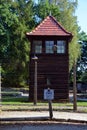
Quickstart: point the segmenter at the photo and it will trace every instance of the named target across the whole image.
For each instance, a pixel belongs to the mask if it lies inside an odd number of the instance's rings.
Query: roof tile
[[[27,36],[35,36],[33,35],[38,36],[72,36],[72,34],[71,33],[66,31],[60,24],[60,23],[57,22],[55,18],[51,16],[47,16],[33,31],[26,33]]]

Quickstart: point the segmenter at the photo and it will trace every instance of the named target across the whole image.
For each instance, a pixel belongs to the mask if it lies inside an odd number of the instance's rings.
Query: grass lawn
[[[2,104],[5,104],[3,105],[8,104],[19,104],[26,103],[24,104],[28,103],[28,98],[26,97],[6,97],[2,98]]]
[[[36,106],[32,104],[34,103],[32,102],[28,102],[28,98],[26,97],[6,97],[2,98],[2,100],[1,105],[2,103],[1,109],[4,111],[26,111],[24,110],[28,111],[29,110],[33,111],[40,110],[38,111],[44,110],[48,110],[48,103],[47,101],[43,102],[38,102]],[[73,110],[73,103],[61,103],[55,102],[57,103],[52,103],[53,110],[58,111],[56,110],[60,111],[59,110],[63,111],[62,110],[64,111]],[[79,112],[87,112],[87,102],[77,102],[77,107]]]

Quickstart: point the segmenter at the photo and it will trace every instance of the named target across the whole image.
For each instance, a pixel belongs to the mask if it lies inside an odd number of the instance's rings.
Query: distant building
[[[69,55],[68,51],[69,43],[70,42],[72,38],[72,34],[68,32],[56,21],[54,17],[50,16],[48,16],[31,32],[26,33],[26,35],[30,42],[30,53],[29,72],[30,79],[29,90],[29,95],[30,100],[33,100],[34,94],[34,62],[32,59],[32,58],[34,55],[38,57],[37,66],[37,99],[39,100],[43,100],[43,96],[44,90],[45,89],[49,88],[54,89],[54,100],[60,100],[67,101],[69,97],[68,79],[69,73]]]

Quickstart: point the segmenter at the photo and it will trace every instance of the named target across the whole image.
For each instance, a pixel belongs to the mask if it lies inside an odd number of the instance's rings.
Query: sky
[[[81,28],[82,32],[83,30],[87,35],[87,13],[86,15],[87,11],[87,0],[78,0],[78,7],[76,11],[76,13],[78,24]]]

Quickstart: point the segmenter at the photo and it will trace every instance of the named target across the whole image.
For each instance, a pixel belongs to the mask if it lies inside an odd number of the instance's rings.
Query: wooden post
[[[74,62],[73,73],[73,110],[76,111],[77,111],[77,94],[76,81],[76,62]]]
[[[34,77],[35,75],[34,79],[35,77],[34,86],[34,105],[37,105],[37,61],[35,61],[35,73]]]
[[[34,105],[37,105],[37,62],[38,58],[39,57],[35,56],[31,59],[33,59],[35,63],[35,65],[34,78]]]

